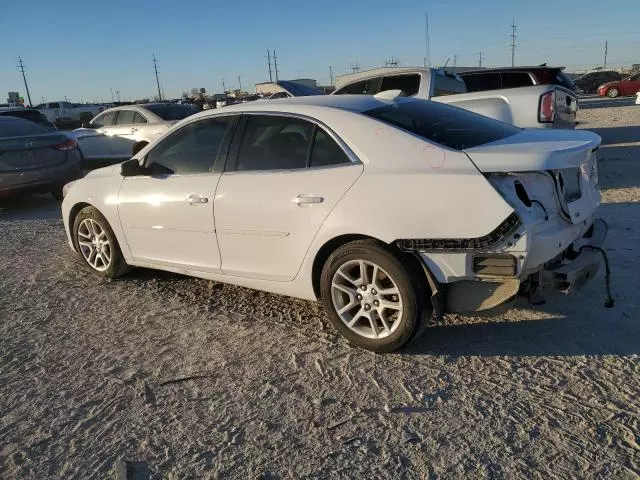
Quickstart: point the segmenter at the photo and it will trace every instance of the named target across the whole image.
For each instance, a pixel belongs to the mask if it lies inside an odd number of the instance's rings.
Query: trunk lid
[[[600,195],[598,184],[596,152],[601,142],[601,138],[592,132],[564,130],[538,130],[532,129],[491,143],[463,150],[482,173],[503,173],[545,171],[549,172],[553,178],[558,198],[565,214],[572,223],[579,223],[595,211],[600,202]]]
[[[67,135],[55,132],[41,135],[36,135],[12,137],[0,139],[0,170],[7,172],[54,166],[62,163],[67,160],[67,151],[57,151],[54,147],[68,140]]]

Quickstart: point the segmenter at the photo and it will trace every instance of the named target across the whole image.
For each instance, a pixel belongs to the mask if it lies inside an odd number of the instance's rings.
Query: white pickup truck
[[[331,94],[363,94],[374,95],[382,91],[401,90],[405,95],[449,104],[524,128],[575,128],[578,105],[575,93],[563,87],[555,85],[542,85],[468,93],[465,82],[458,76],[443,71],[443,69],[415,68],[384,68],[342,76],[336,79],[336,90]]]
[[[80,124],[89,123],[91,119],[104,110],[104,107],[95,105],[83,104],[75,104],[64,101],[54,102],[43,103],[34,107],[47,117],[48,120],[58,126],[76,126]]]

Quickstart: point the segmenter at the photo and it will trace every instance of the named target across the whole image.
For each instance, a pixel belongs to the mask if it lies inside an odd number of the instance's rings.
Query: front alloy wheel
[[[619,90],[616,88],[610,88],[607,92],[607,96],[610,98],[614,98],[618,97],[619,93]]]
[[[99,272],[107,271],[112,259],[112,246],[103,227],[96,221],[90,218],[86,218],[80,222],[77,232],[79,249],[86,262],[94,269]]]

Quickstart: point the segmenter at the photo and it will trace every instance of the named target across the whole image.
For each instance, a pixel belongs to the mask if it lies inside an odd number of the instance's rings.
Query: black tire
[[[619,95],[619,89],[612,87],[607,92],[607,96],[610,98],[617,98]]]
[[[332,253],[325,263],[322,271],[320,283],[322,302],[333,325],[351,344],[376,352],[390,352],[398,349],[413,339],[421,329],[421,323],[429,307],[425,301],[428,288],[425,275],[420,271],[415,258],[375,240],[358,240],[342,246]],[[345,324],[337,312],[332,293],[332,281],[339,268],[355,260],[363,260],[379,266],[393,281],[397,285],[403,307],[402,314],[393,321],[390,334],[382,338],[368,338],[354,331]],[[367,305],[356,304],[353,308],[357,310]],[[374,318],[380,319],[379,311]]]
[[[148,145],[148,142],[140,142],[136,144],[135,144],[132,150],[132,156],[134,156],[140,151]]]
[[[89,206],[79,211],[73,221],[72,234],[74,245],[82,258],[84,263],[96,274],[102,277],[111,279],[119,276],[129,271],[130,267],[126,264],[115,235],[108,222],[102,214],[95,207]],[[79,241],[79,230],[80,226],[85,219],[90,219],[97,223],[105,234],[108,240],[109,244],[110,259],[106,269],[102,270],[98,270],[92,266],[82,253]]]

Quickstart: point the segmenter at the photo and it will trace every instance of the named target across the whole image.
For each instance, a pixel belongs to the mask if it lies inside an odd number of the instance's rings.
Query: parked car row
[[[133,267],[155,268],[311,300],[321,299],[335,328],[353,344],[379,352],[394,351],[415,337],[428,316],[441,317],[444,312],[468,312],[493,308],[523,291],[538,297],[543,285],[565,291],[580,287],[597,272],[606,229],[595,213],[600,200],[596,153],[602,139],[589,131],[524,129],[437,101],[423,101],[418,98],[461,98],[492,101],[493,95],[461,94],[461,78],[422,70],[401,73],[408,78],[364,77],[342,85],[336,95],[321,95],[241,104],[204,112],[183,119],[124,163],[96,170],[65,186],[62,214],[69,245],[98,276],[113,278]],[[564,87],[538,85],[532,88],[537,96]],[[376,95],[349,95],[380,90]]]
[[[50,102],[37,105],[34,108],[40,111],[52,123],[58,126],[75,126],[84,123],[88,123],[91,119],[104,110],[104,106],[84,104],[73,104],[69,102]]]

